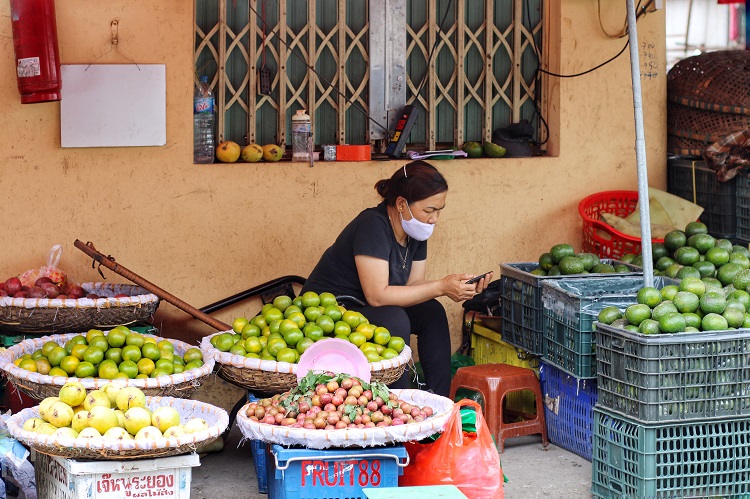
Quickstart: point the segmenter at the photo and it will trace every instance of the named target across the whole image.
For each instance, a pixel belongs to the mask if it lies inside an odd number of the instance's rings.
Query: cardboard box
[[[169,497],[177,499],[189,499],[190,495],[192,467],[200,465],[199,456],[195,453],[152,459],[106,461],[88,460],[77,460],[52,456],[32,451],[32,459],[34,463],[38,498],[50,499],[115,499],[124,498]]]

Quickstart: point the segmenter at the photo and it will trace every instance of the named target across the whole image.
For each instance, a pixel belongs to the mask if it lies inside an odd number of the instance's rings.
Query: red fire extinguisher
[[[16,59],[17,82],[22,104],[61,100],[61,80],[54,0],[10,0],[13,39]]]

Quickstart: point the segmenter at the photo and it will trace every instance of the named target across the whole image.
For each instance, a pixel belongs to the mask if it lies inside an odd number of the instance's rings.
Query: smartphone
[[[482,274],[477,276],[466,281],[466,284],[472,284],[477,282],[483,278],[487,275],[491,273],[492,271]]]

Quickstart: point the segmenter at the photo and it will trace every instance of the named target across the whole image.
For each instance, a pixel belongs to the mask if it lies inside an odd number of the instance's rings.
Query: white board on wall
[[[146,65],[124,64],[120,65],[93,64],[89,65],[61,65],[62,86],[61,115],[61,147],[162,146],[166,145],[166,87],[165,64]]]

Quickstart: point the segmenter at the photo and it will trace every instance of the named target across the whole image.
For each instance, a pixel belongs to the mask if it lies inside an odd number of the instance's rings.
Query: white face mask
[[[434,229],[434,224],[426,223],[420,221],[416,219],[410,209],[409,205],[407,203],[407,208],[412,217],[410,220],[406,220],[405,221],[400,211],[401,223],[402,227],[406,234],[417,241],[425,241],[431,236]]]

